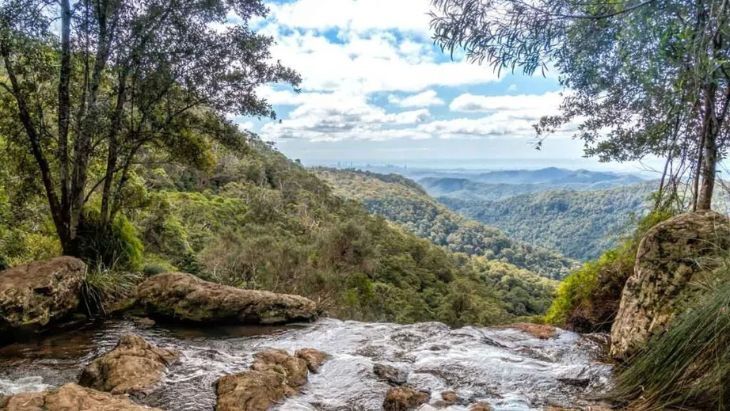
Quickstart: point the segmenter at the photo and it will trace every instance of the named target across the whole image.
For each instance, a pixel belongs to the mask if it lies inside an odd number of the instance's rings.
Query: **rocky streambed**
[[[599,361],[602,345],[599,336],[584,336],[560,330],[546,332],[532,327],[502,328],[469,327],[453,329],[438,323],[403,325],[322,319],[313,323],[278,326],[207,326],[186,327],[127,320],[111,320],[75,330],[38,339],[31,343],[16,343],[0,348],[0,396],[48,389],[79,381],[81,370],[100,355],[114,348],[123,334],[137,334],[154,345],[179,352],[180,359],[169,366],[161,381],[152,389],[134,398],[135,402],[167,410],[213,410],[216,403],[215,382],[223,376],[248,370],[254,362],[255,354],[271,348],[283,349],[291,353],[303,348],[313,348],[329,353],[329,358],[298,392],[274,407],[283,410],[380,410],[389,390],[395,386],[409,387],[428,393],[426,405],[421,405],[420,409],[468,410],[477,404],[488,405],[496,410],[524,410],[554,407],[585,407],[597,396],[606,391],[611,383],[611,367]]]

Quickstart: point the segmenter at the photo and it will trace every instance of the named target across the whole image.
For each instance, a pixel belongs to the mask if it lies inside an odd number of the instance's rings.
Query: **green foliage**
[[[561,278],[569,272],[575,263],[554,252],[513,240],[499,230],[464,218],[452,212],[429,196],[420,186],[405,177],[350,170],[316,169],[317,176],[332,184],[336,193],[362,202],[368,210],[402,226],[407,230],[440,246],[447,247],[449,250],[506,262],[550,278]]]
[[[97,267],[88,271],[81,290],[81,299],[88,316],[106,315],[108,306],[121,300],[133,297],[137,285],[142,279],[141,275],[136,273],[114,271],[105,269],[98,265]]]
[[[323,309],[338,317],[363,320],[408,322],[438,320],[454,324],[478,323],[487,324],[504,321],[512,317],[494,289],[482,276],[476,275],[463,259],[412,235],[378,217],[370,215],[357,203],[345,200],[333,194],[328,186],[311,173],[255,139],[251,139],[249,147],[244,150],[214,144],[211,148],[218,163],[210,170],[169,164],[150,170],[135,170],[151,190],[147,204],[131,215],[141,234],[150,261],[144,271],[154,273],[162,266],[193,273],[210,280],[235,286],[304,295],[317,301]]]
[[[475,257],[470,260],[472,269],[480,278],[483,283],[491,287],[505,307],[509,314],[520,317],[541,315],[545,313],[553,300],[558,282],[554,280],[539,276],[528,270],[518,268],[507,263],[496,261],[492,261],[482,257]]]
[[[556,296],[545,317],[546,322],[575,329],[582,332],[608,331],[616,314],[625,282],[632,274],[638,246],[645,233],[653,226],[673,215],[671,211],[654,211],[639,221],[633,234],[622,242],[617,248],[608,251],[595,261],[588,262],[565,278],[558,287]]]
[[[730,274],[726,267],[720,275],[724,278],[724,284],[706,293],[670,323],[666,332],[653,338],[646,348],[629,361],[628,365],[618,373],[617,384],[613,394],[618,398],[631,402],[632,409],[644,410],[685,409],[708,410],[725,410],[730,403],[730,312]]]
[[[107,269],[111,268],[131,270],[139,270],[142,266],[144,255],[144,245],[138,235],[137,229],[127,218],[122,215],[116,217],[110,228],[101,223],[99,213],[89,208],[84,214],[84,218],[79,227],[76,248],[77,255],[93,266],[99,266]]]
[[[710,209],[718,166],[726,154],[724,148],[728,140],[728,102],[725,97],[730,91],[730,28],[727,3],[723,0],[690,1],[682,0],[666,0],[659,6],[653,1],[600,1],[542,0],[528,6],[511,0],[432,0],[437,7],[432,22],[436,43],[451,51],[463,50],[468,59],[480,62],[487,61],[495,71],[521,69],[528,74],[555,68],[559,73],[562,86],[571,91],[564,96],[560,115],[543,117],[536,126],[539,149],[544,135],[566,127],[575,131],[574,137],[584,141],[586,154],[599,157],[603,161],[639,160],[650,154],[669,159],[665,172],[671,170],[667,190],[677,190],[681,179],[697,176],[697,185],[693,185],[693,205],[700,209]],[[679,162],[691,167],[675,169]]]
[[[475,199],[467,200],[450,197],[442,197],[438,199],[451,209],[483,223],[500,228],[513,237],[531,244],[539,244],[558,251],[569,257],[584,260],[597,258],[606,250],[617,246],[619,240],[629,232],[632,216],[645,214],[650,206],[648,198],[657,185],[654,181],[629,186],[598,190],[583,191],[555,189],[537,193],[518,195],[494,201]]]
[[[96,208],[88,207],[80,231],[80,252],[95,270],[84,288],[84,299],[91,313],[103,312],[107,300],[124,294],[125,287],[116,283],[142,278],[124,273],[141,271],[146,275],[175,270],[189,272],[206,279],[235,286],[304,295],[311,298],[332,315],[348,319],[407,322],[438,320],[454,325],[499,323],[521,316],[542,313],[553,283],[505,262],[473,262],[470,256],[455,254],[366,211],[359,203],[336,196],[324,181],[258,140],[239,135],[245,146],[211,144],[207,146],[215,163],[211,168],[161,161],[166,151],[149,151],[146,155],[156,166],[142,164],[131,167],[122,210],[110,229],[103,229]],[[53,225],[48,222],[49,211],[41,194],[28,197],[31,201],[22,200],[27,191],[12,190],[8,199],[0,202],[0,211],[19,216],[16,230],[0,223],[0,254],[14,258],[11,263],[32,258],[29,246],[17,251],[9,249],[23,242],[1,240],[20,235],[26,239],[39,235],[55,241]],[[509,239],[500,238],[496,240],[506,260],[520,254],[509,250]],[[393,177],[385,180],[408,188],[408,181]],[[420,197],[424,195],[411,183],[410,190]],[[473,243],[488,240],[474,236]],[[48,256],[60,254],[58,246]],[[17,185],[10,175],[5,180]]]
[[[33,0],[10,0],[0,3],[0,74],[3,86],[0,90],[0,134],[29,159],[23,168],[32,170],[36,182],[41,182],[56,231],[66,253],[75,253],[77,236],[85,209],[98,202],[100,216],[94,224],[101,224],[109,232],[119,210],[134,208],[128,203],[137,199],[133,190],[145,187],[135,184],[133,165],[142,162],[181,163],[202,170],[209,170],[217,164],[211,150],[214,143],[240,149],[243,140],[234,125],[224,118],[229,114],[275,118],[272,106],[256,92],[261,86],[271,83],[296,85],[301,80],[297,73],[271,58],[270,51],[273,39],[249,28],[249,20],[266,17],[267,9],[261,0],[232,1],[214,0],[179,2],[122,0],[91,2],[61,1],[55,6]],[[242,24],[230,29],[218,30],[213,26],[226,22],[229,13],[235,13]]]

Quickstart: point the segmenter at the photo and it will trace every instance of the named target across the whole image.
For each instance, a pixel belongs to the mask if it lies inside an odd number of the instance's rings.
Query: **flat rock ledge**
[[[303,385],[307,384],[309,371],[316,372],[329,356],[325,353],[312,349],[305,349],[297,351],[293,356],[283,350],[271,349],[256,354],[250,370],[242,373],[221,377],[216,384],[217,402],[215,411],[265,411],[287,397],[297,394]]]
[[[120,339],[116,347],[92,361],[83,371],[80,377],[80,385],[117,395],[122,394],[127,394],[137,397],[143,397],[149,394],[162,377],[168,366],[175,362],[179,359],[179,352],[156,347],[137,335],[124,335]]]
[[[0,399],[0,411],[163,411],[156,408],[150,408],[136,404],[124,396],[115,396],[71,383],[53,390],[31,393],[24,393]]]
[[[0,273],[0,339],[18,333],[31,333],[41,331],[47,326],[75,312],[80,302],[80,292],[82,284],[86,277],[86,266],[81,260],[70,257],[59,257],[48,260],[35,262],[11,268]]]
[[[208,323],[214,322],[246,324],[280,324],[301,321],[311,321],[317,318],[317,308],[315,302],[300,296],[274,293],[265,291],[247,290],[208,282],[186,273],[165,273],[151,277],[138,286],[137,295],[138,303],[142,305],[150,316],[187,322]]]

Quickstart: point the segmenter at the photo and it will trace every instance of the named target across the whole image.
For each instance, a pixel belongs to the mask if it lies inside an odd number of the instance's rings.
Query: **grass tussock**
[[[674,320],[668,331],[652,340],[645,350],[636,355],[618,375],[616,388],[614,393],[616,398],[631,404],[631,409],[642,410],[662,410],[669,409],[692,410],[730,410],[730,281],[727,282],[728,270],[725,283],[707,294]]]
[[[93,317],[98,316],[104,316],[108,314],[111,307],[116,303],[131,298],[137,285],[143,280],[143,273],[123,272],[98,267],[88,271],[86,279],[82,285],[81,295],[84,308],[89,316]]]

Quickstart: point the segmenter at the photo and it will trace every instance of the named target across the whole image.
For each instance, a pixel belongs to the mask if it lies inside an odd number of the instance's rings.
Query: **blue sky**
[[[257,29],[274,37],[277,42],[272,51],[274,58],[297,70],[303,77],[301,94],[278,84],[259,90],[274,106],[278,115],[278,121],[237,118],[240,125],[258,133],[263,139],[274,142],[282,152],[309,165],[342,162],[380,162],[403,164],[410,162],[469,161],[496,159],[534,160],[543,163],[571,160],[589,168],[600,168],[594,160],[582,160],[582,143],[571,139],[570,128],[551,137],[540,152],[532,148],[535,136],[532,126],[542,115],[557,114],[562,92],[555,73],[531,77],[510,74],[499,76],[488,67],[469,63],[457,55],[454,60],[433,45],[429,28],[430,1],[426,0],[291,0],[269,3],[271,11],[267,19],[254,22]]]

